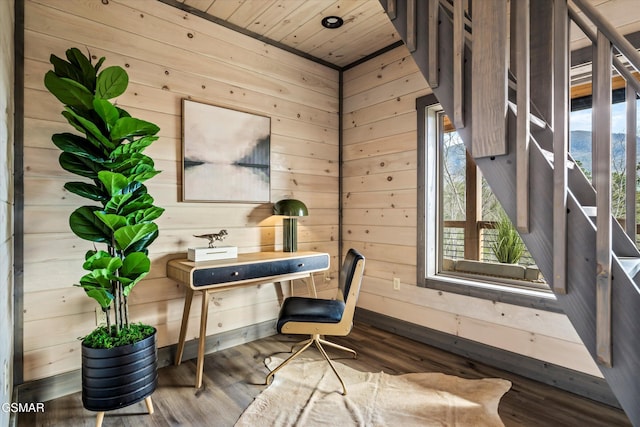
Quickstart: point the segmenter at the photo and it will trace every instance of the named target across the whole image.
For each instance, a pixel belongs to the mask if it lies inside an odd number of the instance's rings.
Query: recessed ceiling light
[[[326,28],[333,29],[338,28],[342,26],[344,22],[343,19],[337,16],[327,16],[322,19],[321,24]]]

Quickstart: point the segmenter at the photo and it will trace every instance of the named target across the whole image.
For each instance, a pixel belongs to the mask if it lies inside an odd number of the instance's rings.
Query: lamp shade
[[[307,216],[308,212],[307,208],[304,203],[298,200],[294,199],[283,199],[274,204],[273,211],[274,215],[293,216],[295,217],[300,216]]]

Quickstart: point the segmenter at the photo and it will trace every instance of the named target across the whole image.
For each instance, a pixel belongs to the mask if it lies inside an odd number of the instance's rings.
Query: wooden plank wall
[[[184,291],[166,277],[165,267],[167,260],[183,256],[188,246],[201,246],[207,242],[191,236],[226,228],[230,233],[224,243],[238,246],[240,252],[281,249],[281,221],[271,215],[271,204],[181,203],[181,100],[185,98],[270,116],[272,129],[271,202],[287,197],[299,198],[307,204],[310,216],[300,219],[299,249],[325,251],[331,254],[331,277],[337,277],[338,253],[339,150],[338,126],[338,72],[152,0],[112,0],[105,2],[90,0],[27,0],[25,7],[25,159],[24,378],[28,381],[80,368],[79,338],[95,327],[94,303],[80,290],[70,286],[81,277],[81,258],[92,245],[75,237],[68,229],[67,216],[85,200],[63,191],[63,183],[70,177],[57,163],[58,151],[49,140],[53,133],[71,130],[60,114],[61,104],[43,87],[43,76],[50,67],[48,60],[51,53],[61,56],[72,45],[107,58],[105,65],[123,65],[130,75],[129,90],[116,101],[133,115],[160,125],[160,140],[148,150],[163,173],[148,182],[149,191],[166,211],[159,221],[160,236],[151,248],[152,272],[134,291],[131,298],[131,317],[158,327],[160,347],[177,343]],[[208,331],[211,335],[275,318],[279,307],[273,284],[216,294],[210,308]],[[195,298],[187,340],[197,336],[199,298]],[[337,284],[320,274],[315,281],[327,295]],[[222,182],[203,185],[226,185]]]
[[[344,72],[343,205],[343,248],[356,247],[367,257],[364,282],[358,303],[360,307],[437,330],[594,375],[601,375],[567,318],[563,315],[428,289],[416,286],[417,162],[417,118],[415,99],[431,92],[404,46]],[[401,290],[393,290],[393,277],[401,279]]]
[[[13,188],[13,136],[14,122],[13,118],[14,110],[14,32],[14,0],[0,2],[0,157],[2,161],[0,165],[0,255],[0,312],[0,405],[11,402],[13,362],[13,264],[14,255],[13,220],[14,193]],[[0,425],[9,425],[9,411],[0,411]]]

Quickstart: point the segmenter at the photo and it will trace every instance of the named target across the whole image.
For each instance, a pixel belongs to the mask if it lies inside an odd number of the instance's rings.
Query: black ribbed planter
[[[134,344],[108,349],[100,349],[90,348],[82,344],[82,400],[85,408],[92,411],[108,411],[124,407],[138,402],[149,396],[155,391],[157,384],[157,357],[156,330],[152,335]]]

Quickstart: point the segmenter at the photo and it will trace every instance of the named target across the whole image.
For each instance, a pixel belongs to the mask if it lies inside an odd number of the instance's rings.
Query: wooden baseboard
[[[80,369],[46,378],[23,383],[15,388],[14,401],[25,403],[30,402],[44,402],[81,391],[81,372]],[[205,350],[206,354],[212,353],[276,334],[275,321],[268,321],[213,335],[207,336]],[[158,348],[158,368],[173,365],[177,344]],[[197,358],[198,340],[192,340],[185,343],[182,361]]]
[[[365,323],[380,329],[438,348],[454,354],[534,380],[614,407],[621,408],[619,403],[604,379],[508,351],[456,336],[448,334],[361,308],[356,308],[355,321]]]

